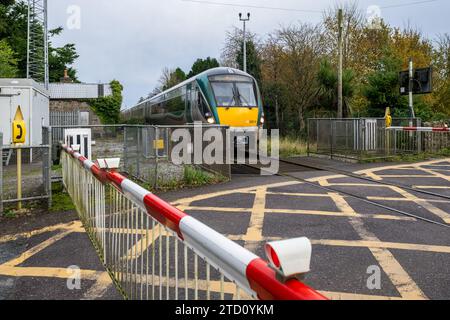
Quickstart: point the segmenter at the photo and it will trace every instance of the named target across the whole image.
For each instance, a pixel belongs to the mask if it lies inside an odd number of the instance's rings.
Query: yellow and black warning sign
[[[15,117],[12,123],[12,139],[14,144],[21,144],[25,143],[26,139],[26,128],[24,119],[20,106],[18,106],[15,116]]]
[[[159,139],[161,140],[154,140],[153,143],[153,148],[157,150],[163,150],[165,148],[164,141],[164,140]]]

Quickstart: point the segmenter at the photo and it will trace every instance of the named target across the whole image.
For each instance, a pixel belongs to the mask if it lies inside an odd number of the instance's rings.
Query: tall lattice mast
[[[49,77],[48,52],[48,36],[47,13],[47,0],[28,0],[28,30],[27,53],[27,78],[31,78],[38,82],[43,83],[48,90]]]

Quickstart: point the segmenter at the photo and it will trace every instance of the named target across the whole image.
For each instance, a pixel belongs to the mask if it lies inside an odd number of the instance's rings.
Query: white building
[[[0,130],[3,134],[3,146],[12,144],[11,130],[12,132],[12,122],[15,116],[16,110],[20,105],[24,118],[27,131],[25,145],[42,145],[42,126],[49,126],[49,93],[39,84],[33,80],[29,79],[0,79]]]

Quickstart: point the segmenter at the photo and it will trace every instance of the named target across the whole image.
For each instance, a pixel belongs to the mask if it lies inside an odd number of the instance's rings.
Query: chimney
[[[64,78],[63,76],[60,80],[61,83],[71,83],[73,82],[71,78],[70,78],[68,74],[68,70],[66,68],[64,71]]]

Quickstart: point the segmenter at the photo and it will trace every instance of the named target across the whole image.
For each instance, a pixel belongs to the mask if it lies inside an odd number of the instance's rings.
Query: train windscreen
[[[215,76],[210,79],[218,107],[257,107],[257,103],[254,83],[253,79],[246,77],[239,76],[229,77],[230,76],[219,77]]]

